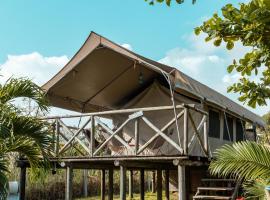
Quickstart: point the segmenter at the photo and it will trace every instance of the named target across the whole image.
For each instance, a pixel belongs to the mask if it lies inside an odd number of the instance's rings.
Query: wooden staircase
[[[240,183],[238,183],[233,179],[202,179],[202,183],[203,185],[202,187],[198,187],[195,196],[193,196],[193,200],[201,199],[218,200],[235,200],[237,196],[238,191],[240,186]]]

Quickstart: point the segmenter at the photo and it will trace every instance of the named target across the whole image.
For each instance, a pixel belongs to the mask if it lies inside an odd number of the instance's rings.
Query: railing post
[[[208,142],[209,144],[208,138],[207,123],[207,121],[205,121],[203,126],[204,134],[204,147],[207,153],[208,155],[209,153],[209,146]]]
[[[56,118],[55,131],[55,136],[56,134],[55,141],[55,153],[56,157],[59,157],[59,142],[60,128],[59,120],[57,119]]]
[[[184,137],[183,142],[184,144],[183,143],[184,151],[184,155],[188,155],[188,108],[184,108]]]
[[[91,116],[91,125],[90,140],[90,156],[93,157],[94,151],[95,139],[94,135],[95,137],[95,120],[94,116]]]
[[[139,119],[138,117],[135,121],[135,155],[139,154],[138,153],[139,145]]]

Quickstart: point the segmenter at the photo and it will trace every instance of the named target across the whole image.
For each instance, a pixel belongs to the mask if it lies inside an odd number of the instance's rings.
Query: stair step
[[[197,195],[192,198],[194,199],[208,199],[223,200],[229,200],[232,198],[229,196],[217,196],[203,195]]]
[[[197,188],[200,192],[200,190],[207,191],[232,191],[235,189],[232,187],[199,187]]]
[[[201,181],[206,182],[236,182],[236,180],[234,179],[201,179]]]

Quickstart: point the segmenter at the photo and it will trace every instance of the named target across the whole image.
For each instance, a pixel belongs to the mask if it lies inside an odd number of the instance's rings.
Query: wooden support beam
[[[126,167],[122,165],[120,165],[120,200],[126,200]]]
[[[186,166],[178,165],[178,200],[186,200],[186,186],[185,171],[185,167]]]
[[[209,155],[209,147],[208,132],[207,125],[207,121],[205,121],[204,124],[203,128],[204,127],[203,131],[204,129],[204,147],[208,155]]]
[[[201,140],[200,134],[197,128],[196,127],[195,123],[192,116],[190,112],[188,111],[189,118],[193,128],[195,132],[195,134],[198,140],[199,144],[205,155],[206,156],[208,156],[208,152],[207,151],[204,147],[204,145],[202,139]]]
[[[20,176],[19,191],[19,200],[24,200],[26,199],[25,195],[26,183],[26,167],[21,167],[20,172]]]
[[[108,187],[109,185],[108,192],[108,200],[113,200],[113,192],[114,194],[113,189],[113,170],[111,167],[109,170],[109,182]]]
[[[168,136],[164,133],[158,128],[150,121],[144,116],[142,116],[142,120],[152,129],[156,132],[166,141],[176,149],[180,152],[181,155],[183,153],[183,149],[174,141]]]
[[[144,188],[145,184],[144,169],[141,169],[140,172],[140,200],[144,200],[145,194],[145,186]]]
[[[73,170],[72,166],[69,166],[69,164],[66,168],[66,181],[65,196],[65,200],[72,200],[72,194],[73,184],[72,185],[73,180],[72,182],[73,176]]]
[[[137,154],[139,154],[145,150],[143,149],[145,149],[159,137],[159,133],[157,133],[152,137],[144,144],[138,149]],[[160,129],[162,132],[166,131],[171,125],[175,124],[176,119],[174,118],[170,121],[164,126]],[[178,119],[183,116],[184,112],[184,110],[182,111],[177,115],[177,119]]]
[[[152,193],[155,193],[156,191],[156,173],[154,170],[152,173]]]
[[[105,200],[105,169],[102,169],[101,172],[101,200]]]
[[[169,183],[169,170],[165,170],[165,200],[169,200],[170,198]]]
[[[162,171],[163,170],[159,169],[157,171],[157,200],[162,200]]]
[[[183,144],[184,142],[183,147],[184,155],[188,155],[188,108],[185,108],[184,111],[184,137]]]
[[[94,153],[95,137],[95,120],[94,116],[91,116],[91,125],[90,138],[89,149],[90,155],[92,158]]]
[[[83,195],[84,197],[88,197],[88,170],[84,169],[82,173],[83,173]]]
[[[57,158],[59,155],[59,139],[60,135],[59,137],[60,131],[60,126],[58,118],[55,123],[55,154]]]
[[[138,153],[139,147],[139,119],[138,117],[135,121],[135,155],[139,154]]]
[[[129,173],[129,198],[132,199],[133,197],[133,170],[130,170]]]

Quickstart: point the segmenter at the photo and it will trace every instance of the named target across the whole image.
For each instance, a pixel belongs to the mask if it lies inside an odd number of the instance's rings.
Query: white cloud
[[[190,47],[188,48],[177,47],[171,50],[166,53],[165,57],[159,60],[159,62],[175,67],[192,77],[198,78],[201,73],[208,69],[213,69],[217,68],[217,65],[224,65],[224,61],[222,57],[217,53],[217,48],[214,47],[213,44],[204,42],[203,36],[199,36],[197,37],[193,34],[184,38],[189,41]]]
[[[40,85],[44,84],[47,81],[59,71],[68,61],[69,60],[67,56],[63,55],[64,56],[58,56],[46,57],[37,52],[33,52],[33,53],[21,55],[8,55],[7,60],[2,64],[0,64],[0,74],[4,77],[0,78],[0,79],[5,80],[11,77],[27,77],[31,79],[35,82]]]
[[[167,52],[164,57],[158,61],[177,68],[181,71],[201,82],[205,84],[223,94],[242,105],[244,103],[238,101],[239,94],[227,93],[227,87],[232,84],[238,81],[241,75],[237,73],[228,74],[226,67],[233,62],[233,59],[239,60],[241,58],[251,49],[243,46],[239,43],[235,43],[235,47],[231,51],[226,50],[226,47],[224,43],[219,47],[215,47],[212,42],[204,42],[205,35],[203,34],[196,36],[193,33],[190,35],[183,38],[188,41],[188,47],[183,47],[179,46],[172,49]],[[244,106],[248,109],[252,111],[261,115],[270,110],[266,107],[258,107],[257,109],[253,109],[244,104]],[[252,76],[251,79],[255,81],[259,81],[257,76]],[[262,71],[260,69],[259,73]]]
[[[223,82],[228,84],[232,84],[238,81],[240,78],[241,77],[240,74],[236,73],[231,75],[228,74],[224,75],[222,79]]]
[[[132,51],[133,50],[131,45],[127,43],[123,43],[125,44],[121,44],[121,46],[127,49]]]

